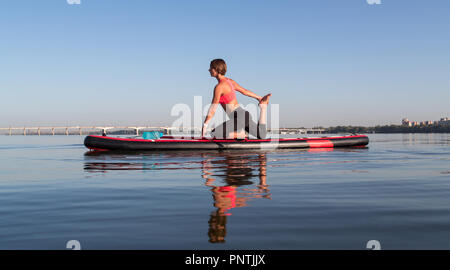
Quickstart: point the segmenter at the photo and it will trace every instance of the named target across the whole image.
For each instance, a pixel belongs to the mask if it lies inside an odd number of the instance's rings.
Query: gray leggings
[[[232,131],[238,132],[245,129],[246,133],[254,136],[260,139],[265,139],[267,134],[267,129],[266,124],[261,124],[254,122],[249,112],[245,110],[239,107],[233,111],[230,116],[231,119],[225,122],[213,129],[211,133],[213,137],[223,139],[227,138],[229,133]]]

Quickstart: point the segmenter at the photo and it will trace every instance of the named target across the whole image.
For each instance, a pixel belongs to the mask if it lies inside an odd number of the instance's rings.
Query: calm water
[[[369,149],[336,149],[332,151],[306,150],[263,152],[175,152],[95,155],[84,149],[82,136],[0,136],[0,249],[65,249],[68,240],[79,240],[83,249],[365,249],[368,240],[379,240],[383,249],[450,249],[450,134],[370,134]]]

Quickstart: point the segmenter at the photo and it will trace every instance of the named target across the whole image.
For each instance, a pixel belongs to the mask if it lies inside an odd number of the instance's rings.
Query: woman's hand
[[[204,138],[206,133],[207,126],[206,122],[205,125],[204,123],[202,129],[202,133],[201,137]]]

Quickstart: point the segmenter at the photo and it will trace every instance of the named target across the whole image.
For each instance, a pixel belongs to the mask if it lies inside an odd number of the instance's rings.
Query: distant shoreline
[[[412,126],[412,127],[400,125],[385,125],[383,126],[368,127],[360,126],[340,126],[325,128],[325,133],[450,133],[450,125],[439,125],[417,126]]]

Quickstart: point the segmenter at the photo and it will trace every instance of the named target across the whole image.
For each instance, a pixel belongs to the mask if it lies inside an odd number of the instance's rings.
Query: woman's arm
[[[218,106],[219,102],[223,87],[221,86],[216,86],[214,90],[214,95],[208,111],[208,113],[205,119],[204,124],[208,124],[209,122],[213,117],[215,113]]]
[[[234,85],[235,89],[244,95],[257,99],[259,101],[261,101],[262,97],[256,94],[251,91],[244,88],[237,83],[233,80],[232,81]]]
[[[206,132],[206,128],[208,124],[213,117],[215,113],[219,103],[220,98],[223,88],[222,86],[216,86],[214,90],[214,95],[208,111],[208,113],[205,119],[202,129],[202,136],[203,138]]]

